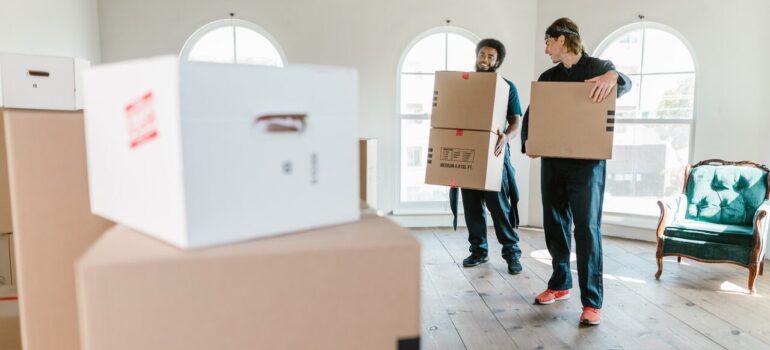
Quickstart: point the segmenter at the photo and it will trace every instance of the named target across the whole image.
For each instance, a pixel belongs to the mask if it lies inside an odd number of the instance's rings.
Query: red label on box
[[[462,74],[462,78],[465,80],[469,80],[470,76],[470,73],[468,72],[463,72]]]
[[[456,133],[455,136],[463,136],[464,134],[464,130],[462,129],[456,129]]]
[[[126,125],[129,137],[130,147],[133,149],[153,139],[157,138],[158,134],[157,130],[154,100],[152,92],[148,92],[140,98],[129,104],[125,107]]]

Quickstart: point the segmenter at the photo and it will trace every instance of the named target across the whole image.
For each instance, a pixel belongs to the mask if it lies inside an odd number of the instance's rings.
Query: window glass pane
[[[688,49],[681,40],[672,34],[662,30],[656,29],[647,29],[645,33],[643,71],[644,74],[653,73],[684,72],[694,72],[694,64],[690,53]]]
[[[400,196],[402,201],[448,201],[448,187],[444,186],[426,185],[425,182],[427,151],[430,126],[430,120],[401,120],[401,167],[401,172],[400,176],[401,182]]]
[[[430,114],[432,110],[432,106],[434,86],[434,75],[419,75],[401,74],[401,92],[400,101],[401,99],[400,113],[406,115],[415,115]]]
[[[614,138],[613,157],[607,164],[604,211],[651,215],[659,215],[656,201],[662,197],[675,195],[681,191],[684,168],[688,161],[690,138],[690,124],[616,124]]]
[[[627,119],[640,117],[638,114],[640,98],[640,89],[641,76],[637,75],[632,75],[628,77],[632,80],[632,86],[631,90],[619,98],[616,103],[616,118],[622,118]]]
[[[475,51],[475,43],[464,37],[458,34],[450,33],[448,36],[447,58],[448,58],[447,70],[460,71],[474,71],[476,58]]]
[[[645,119],[658,118],[672,118],[689,119],[693,117],[694,94],[694,74],[672,74],[670,75],[645,75],[642,80],[641,85],[641,94],[640,117]]]
[[[234,63],[233,27],[227,26],[215,29],[202,36],[193,46],[188,56],[188,60],[193,61],[218,62],[223,63]]]
[[[446,64],[446,33],[436,33],[421,40],[413,46],[407,55],[401,68],[401,72],[408,72],[413,73],[417,72],[426,73],[432,73],[438,70],[445,70]]]
[[[242,27],[236,27],[236,62],[243,64],[252,64],[282,67],[283,65],[280,54],[270,41],[262,35],[253,30]]]
[[[598,56],[603,59],[608,59],[612,61],[618,70],[626,74],[637,74],[641,72],[642,46],[642,30],[638,29],[622,35],[609,44],[602,54]]]

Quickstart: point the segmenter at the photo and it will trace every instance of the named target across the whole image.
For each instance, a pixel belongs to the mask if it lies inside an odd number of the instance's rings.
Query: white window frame
[[[694,158],[695,134],[697,120],[698,110],[696,101],[698,101],[698,72],[700,71],[697,57],[692,45],[682,34],[673,28],[661,23],[643,21],[645,22],[636,22],[622,27],[616,30],[606,37],[597,47],[594,51],[593,56],[598,57],[618,38],[628,33],[636,30],[655,29],[667,32],[677,38],[688,50],[693,62],[693,72],[680,72],[695,75],[695,85],[693,88],[693,114],[691,119],[686,120],[673,118],[657,119],[628,119],[616,118],[615,124],[669,124],[690,125],[690,133],[688,155],[688,162],[692,163]],[[657,218],[658,215],[635,214],[631,213],[613,211],[604,209],[603,213],[609,214],[616,220],[615,224],[622,224],[626,221],[643,218],[641,219]],[[639,76],[678,74],[678,72],[644,74],[640,72]],[[642,66],[643,68],[645,35],[643,30],[642,39]],[[650,225],[651,221],[647,220],[644,226],[653,229],[656,225]],[[638,223],[629,226],[639,227]]]
[[[417,202],[413,201],[407,202],[401,200],[401,120],[430,120],[430,114],[415,115],[411,114],[401,114],[401,80],[403,64],[407,56],[417,43],[429,36],[439,33],[448,33],[460,35],[475,43],[482,39],[472,32],[463,28],[452,26],[443,26],[430,29],[421,33],[412,40],[403,50],[397,66],[395,78],[396,84],[396,106],[395,131],[395,137],[397,153],[395,168],[396,172],[395,201],[394,214],[398,215],[403,214],[407,215],[414,214],[446,214],[451,213],[450,207],[448,201],[439,202],[425,201]],[[448,63],[448,52],[445,52],[445,68]],[[462,203],[459,203],[459,209],[461,212]],[[445,51],[448,51],[448,45],[445,45]],[[423,73],[427,75],[435,73]]]
[[[235,54],[236,50],[235,40],[236,42],[235,29],[237,27],[242,27],[256,32],[266,38],[273,46],[279,54],[282,62],[283,67],[287,65],[288,61],[282,48],[278,42],[270,33],[260,26],[254,23],[240,19],[221,19],[209,23],[199,28],[187,39],[180,53],[180,57],[184,62],[189,61],[189,54],[192,49],[199,40],[211,31],[224,27],[233,27],[233,35],[234,45],[233,49],[234,59],[233,64],[237,58]]]

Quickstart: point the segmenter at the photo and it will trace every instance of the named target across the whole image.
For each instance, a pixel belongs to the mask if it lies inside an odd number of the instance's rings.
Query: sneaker
[[[522,266],[519,259],[509,259],[511,260],[507,260],[508,266],[508,273],[511,274],[518,274],[522,272]]]
[[[583,307],[583,311],[580,317],[580,323],[588,325],[596,325],[600,324],[600,309],[595,308],[591,307]]]
[[[544,305],[551,304],[558,300],[565,300],[570,298],[570,290],[555,290],[547,289],[538,295],[535,299],[535,303]]]
[[[489,260],[488,256],[484,255],[484,256],[480,255],[472,254],[471,255],[464,259],[463,262],[463,266],[466,267],[471,267],[479,265],[488,261]]]

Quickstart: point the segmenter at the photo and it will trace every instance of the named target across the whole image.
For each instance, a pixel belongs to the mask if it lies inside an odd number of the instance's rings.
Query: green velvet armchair
[[[749,269],[748,289],[752,295],[756,292],[755,282],[758,275],[763,275],[765,248],[768,231],[770,204],[770,171],[766,166],[747,161],[733,162],[718,160],[707,160],[688,167],[685,171],[685,179],[682,193],[677,196],[658,201],[661,212],[657,233],[657,257],[658,270],[654,277],[659,280],[663,269],[662,260],[664,256],[677,256],[679,262],[684,257],[707,263],[732,263]]]

